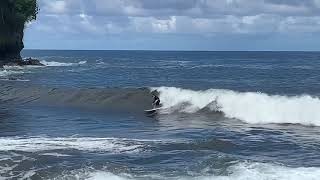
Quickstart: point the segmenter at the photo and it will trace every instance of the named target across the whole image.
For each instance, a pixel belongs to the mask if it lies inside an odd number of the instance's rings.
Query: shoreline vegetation
[[[23,39],[24,35],[24,31],[26,23],[36,20],[39,10],[37,0],[1,0],[0,3],[0,63],[0,67],[7,65],[11,66],[12,65],[16,66],[31,65],[41,65],[39,60],[28,58],[30,59],[23,60],[20,54],[21,51],[24,47]]]

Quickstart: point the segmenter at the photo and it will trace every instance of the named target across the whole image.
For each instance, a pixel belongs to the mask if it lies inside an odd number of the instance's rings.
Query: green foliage
[[[35,20],[39,11],[37,0],[0,0],[0,24],[9,25],[9,26],[15,24],[24,24],[33,20]]]
[[[23,19],[24,22],[28,22],[36,19],[39,9],[37,4],[37,0],[15,0],[14,5],[15,11],[17,16]]]
[[[4,52],[13,51],[20,53],[20,51],[23,47],[23,37],[25,24],[33,20],[35,20],[39,11],[37,0],[0,0],[0,60]]]

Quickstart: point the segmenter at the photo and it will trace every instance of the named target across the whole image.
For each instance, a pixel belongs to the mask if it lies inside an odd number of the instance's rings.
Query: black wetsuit
[[[155,96],[154,95],[153,104],[155,106],[160,106],[160,101],[159,97]]]

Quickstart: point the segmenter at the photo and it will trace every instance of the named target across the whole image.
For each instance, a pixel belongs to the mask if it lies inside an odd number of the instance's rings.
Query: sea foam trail
[[[203,91],[196,91],[171,87],[161,87],[157,88],[152,88],[152,90],[157,90],[160,94],[161,101],[166,108],[173,109],[177,109],[179,106],[179,111],[183,112],[192,113],[196,112],[204,108],[208,108],[213,111],[220,111],[224,113],[226,117],[239,119],[248,123],[260,124],[273,123],[287,123],[307,125],[313,125],[320,126],[320,99],[317,97],[313,97],[309,95],[293,96],[267,95],[269,94],[253,92],[239,92],[228,90],[211,89]]]
[[[6,137],[4,138],[0,138],[0,151],[16,151],[35,152],[51,150],[76,149],[82,151],[98,151],[102,152],[123,153],[127,153],[138,152],[143,149],[144,145],[143,143],[136,140],[123,139],[115,138],[96,138],[86,137],[72,138],[74,137],[68,138],[69,137],[61,138],[34,137],[24,138],[26,137]]]

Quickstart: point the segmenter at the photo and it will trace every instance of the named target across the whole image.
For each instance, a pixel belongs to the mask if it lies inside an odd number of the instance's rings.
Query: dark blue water
[[[96,87],[149,87],[168,86],[198,89],[207,89],[211,88],[228,89],[243,91],[256,91],[287,94],[318,93],[320,88],[319,83],[320,53],[316,52],[190,52],[160,51],[38,51],[30,50],[23,53],[24,57],[35,57],[50,62],[67,62],[71,63],[88,62],[75,68],[76,65],[62,68],[60,66],[45,70],[44,72],[41,68],[37,74],[32,73],[25,76],[25,78],[35,79],[35,83],[57,86]]]
[[[202,180],[213,179],[266,179],[318,179],[320,172],[320,107],[318,70],[320,66],[320,53],[316,52],[201,52],[147,51],[51,51],[25,50],[22,56],[37,58],[48,67],[6,67],[0,71],[0,179],[147,179],[198,179]],[[154,90],[159,94],[163,108],[155,114],[145,114],[144,110],[150,108],[152,99],[150,92]]]

